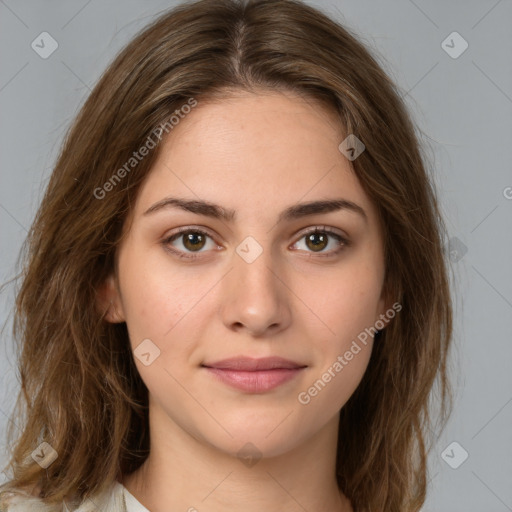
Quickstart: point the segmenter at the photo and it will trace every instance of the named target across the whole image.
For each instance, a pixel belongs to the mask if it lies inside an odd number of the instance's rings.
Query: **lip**
[[[286,359],[279,357],[251,358],[250,357],[240,356],[209,363],[203,363],[203,366],[211,368],[226,370],[251,371],[257,371],[281,369],[296,369],[305,367],[305,365]]]
[[[272,390],[296,377],[307,366],[296,362],[278,357],[259,358],[237,357],[202,365],[207,371],[226,384],[234,388],[251,393],[260,393]]]

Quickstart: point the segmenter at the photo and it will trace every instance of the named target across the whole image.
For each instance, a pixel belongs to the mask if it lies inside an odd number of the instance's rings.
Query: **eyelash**
[[[213,241],[213,237],[207,232],[199,228],[184,227],[179,229],[161,242],[165,249],[176,255],[180,258],[194,260],[201,257],[200,252],[196,253],[187,253],[170,247],[169,244],[180,237],[180,235],[191,233],[196,233],[211,238]],[[350,245],[350,241],[327,227],[320,227],[318,226],[302,234],[298,241],[311,234],[318,233],[323,233],[335,238],[340,244],[338,248],[327,253],[317,253],[311,252],[311,256],[326,257],[331,257],[335,256],[339,253],[346,247]]]

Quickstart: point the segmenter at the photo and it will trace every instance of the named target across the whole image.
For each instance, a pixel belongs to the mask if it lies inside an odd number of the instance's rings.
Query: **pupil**
[[[204,245],[204,241],[203,236],[199,233],[190,233],[185,236],[185,240],[184,244],[187,249],[191,249],[191,250],[200,248]]]
[[[320,250],[326,247],[326,237],[324,234],[314,233],[309,235],[307,239],[308,243],[308,247],[310,241],[313,245],[311,249],[315,250],[319,249]],[[315,238],[317,238],[320,240],[315,241]]]

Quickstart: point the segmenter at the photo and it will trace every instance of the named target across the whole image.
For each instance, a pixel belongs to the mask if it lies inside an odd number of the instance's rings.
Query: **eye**
[[[206,252],[201,250],[206,247],[205,251],[218,247],[209,234],[205,231],[197,228],[185,227],[186,228],[181,228],[176,232],[162,241],[162,243],[166,249],[177,255],[181,258],[188,258],[193,259],[198,257],[193,253]],[[208,248],[208,238],[210,242],[210,246]]]
[[[181,258],[195,259],[200,257],[199,253],[206,252],[211,249],[220,248],[214,241],[211,235],[202,229],[190,227],[179,228],[179,229],[161,242],[165,249],[171,252]],[[304,238],[304,244],[305,248],[298,247],[298,249],[315,254],[321,257],[330,257],[334,256],[351,244],[346,238],[333,230],[324,226],[322,227],[316,227],[303,234],[299,241],[295,242],[291,248],[297,249],[297,247]],[[330,250],[326,251],[324,250],[330,246]]]
[[[299,249],[318,254],[318,255],[327,257],[336,255],[347,246],[349,245],[349,241],[343,236],[329,228],[324,227],[316,227],[303,234],[300,240],[293,245],[292,247],[299,245],[300,241],[304,239],[304,243],[305,249],[299,247]],[[324,251],[328,246],[332,246],[330,250]]]

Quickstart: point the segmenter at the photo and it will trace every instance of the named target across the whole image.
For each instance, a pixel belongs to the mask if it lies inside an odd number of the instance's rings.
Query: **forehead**
[[[136,208],[138,215],[167,195],[212,202],[240,212],[240,217],[260,218],[267,213],[295,203],[321,199],[343,198],[360,204],[372,213],[373,208],[355,176],[351,164],[339,150],[338,146],[346,135],[337,115],[315,100],[288,93],[276,92],[255,93],[239,92],[232,96],[220,99],[198,102],[198,106],[181,120],[162,143],[159,156],[139,194]]]
[[[199,100],[197,107],[176,126],[166,142],[163,153],[174,152],[174,157],[178,158],[177,147],[184,151],[193,149],[199,159],[203,155],[223,155],[233,161],[238,156],[247,168],[251,164],[243,155],[250,154],[277,167],[275,160],[281,159],[281,154],[286,152],[288,162],[304,157],[306,153],[312,156],[322,151],[333,152],[338,155],[337,148],[343,137],[343,128],[339,119],[335,113],[313,99],[300,96],[294,93],[276,91],[256,93],[241,91],[229,96],[215,99]]]

